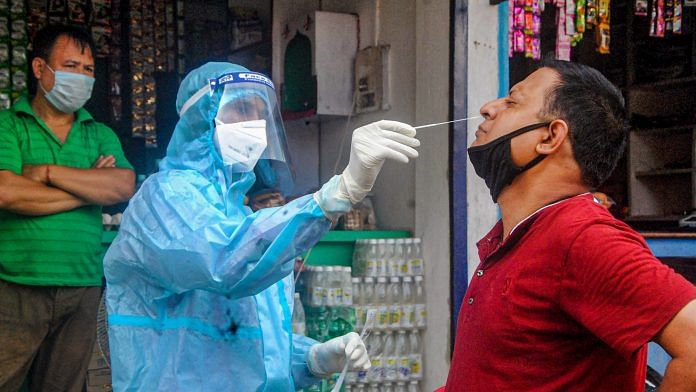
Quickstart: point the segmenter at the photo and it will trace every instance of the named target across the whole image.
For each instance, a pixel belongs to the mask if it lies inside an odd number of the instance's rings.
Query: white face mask
[[[232,166],[233,171],[238,172],[251,172],[266,149],[267,145],[266,124],[266,120],[256,120],[240,122],[229,124],[222,124],[216,118],[216,124],[214,138],[215,145],[223,161],[227,165]]]

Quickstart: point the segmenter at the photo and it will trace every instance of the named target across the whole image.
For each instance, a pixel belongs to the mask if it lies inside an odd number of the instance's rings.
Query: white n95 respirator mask
[[[225,165],[231,166],[233,172],[251,172],[265,151],[267,147],[266,120],[256,120],[224,124],[216,119],[216,124],[214,136],[214,143]]]

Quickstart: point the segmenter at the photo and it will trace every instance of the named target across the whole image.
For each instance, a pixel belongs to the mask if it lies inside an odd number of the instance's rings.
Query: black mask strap
[[[469,150],[474,151],[478,151],[487,149],[493,147],[498,144],[506,141],[523,134],[542,127],[548,126],[551,122],[540,122],[523,127],[506,135],[504,135],[486,144],[478,146],[470,147]],[[534,162],[537,158],[531,162],[537,163],[539,162]],[[525,168],[530,165],[529,164],[524,166]]]

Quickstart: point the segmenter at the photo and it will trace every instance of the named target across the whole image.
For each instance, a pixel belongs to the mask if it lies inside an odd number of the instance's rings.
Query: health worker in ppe
[[[354,332],[322,343],[291,333],[291,319],[293,304],[293,266],[295,258],[315,244],[330,228],[331,223],[369,193],[385,160],[405,162],[417,156],[416,130],[407,124],[383,120],[354,130],[349,165],[341,175],[331,178],[317,193],[297,199],[282,207],[264,209],[254,213],[243,205],[244,196],[257,180],[279,188],[288,178],[288,158],[284,130],[272,82],[264,76],[229,63],[207,63],[186,76],[180,87],[176,103],[180,117],[159,172],[146,180],[125,211],[119,233],[106,254],[104,264],[107,281],[107,304],[114,390],[121,391],[288,391],[308,386],[333,373],[340,372],[347,361],[351,368],[369,368],[365,345]]]

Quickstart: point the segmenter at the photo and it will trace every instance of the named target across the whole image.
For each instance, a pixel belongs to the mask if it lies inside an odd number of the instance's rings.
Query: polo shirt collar
[[[33,110],[29,96],[23,95],[16,101],[12,108],[15,112],[20,113],[24,113],[36,118],[39,119],[39,118]],[[79,122],[94,121],[93,117],[89,113],[86,109],[80,107],[75,113],[75,122]]]
[[[591,194],[589,192],[566,198],[565,198],[540,208],[518,223],[511,231],[507,238],[503,241],[503,224],[501,219],[496,224],[477,244],[478,251],[481,261],[485,262],[488,257],[504,248],[508,248],[513,245],[526,233],[528,229],[540,215],[544,211],[567,201],[582,197],[586,197]]]

